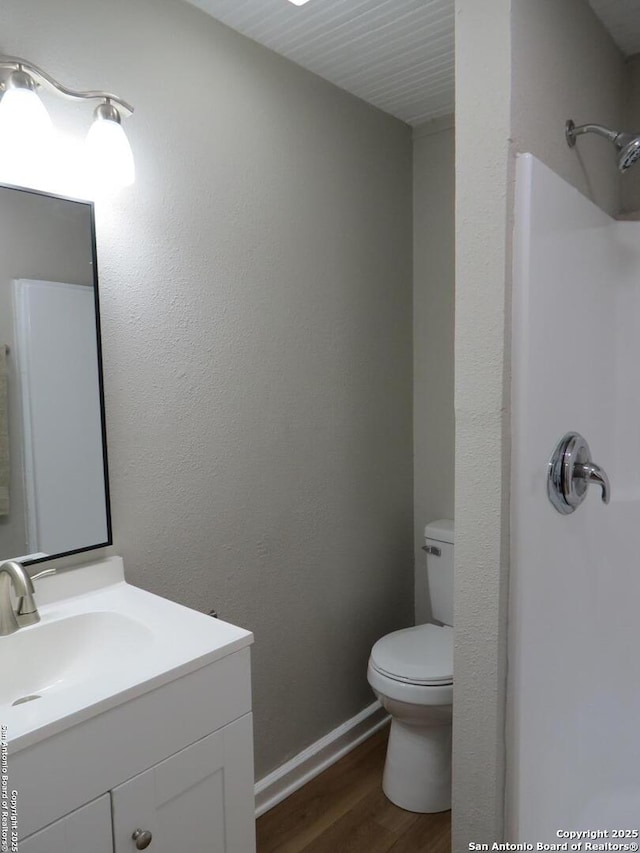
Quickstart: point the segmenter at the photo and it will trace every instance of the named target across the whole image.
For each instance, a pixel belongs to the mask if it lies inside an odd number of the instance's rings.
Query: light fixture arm
[[[0,70],[15,71],[21,70],[25,71],[39,83],[67,98],[73,100],[100,100],[115,104],[129,116],[134,112],[134,107],[114,94],[103,91],[92,90],[88,91],[77,91],[63,85],[42,69],[28,61],[17,57],[7,56],[0,56]]]

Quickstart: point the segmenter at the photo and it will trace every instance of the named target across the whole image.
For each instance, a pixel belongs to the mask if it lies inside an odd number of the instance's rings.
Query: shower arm
[[[576,137],[586,133],[594,133],[603,137],[617,145],[618,139],[621,135],[619,132],[611,130],[599,124],[585,124],[577,127],[572,120],[566,121],[565,133],[567,142],[570,147],[574,147],[576,143]]]

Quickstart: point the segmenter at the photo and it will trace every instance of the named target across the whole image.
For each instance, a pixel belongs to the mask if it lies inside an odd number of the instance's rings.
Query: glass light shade
[[[305,4],[309,0],[289,0],[291,3],[297,6],[301,6]]]
[[[91,178],[97,186],[105,189],[126,187],[134,183],[135,177],[135,169],[133,155],[130,145],[124,130],[119,122],[110,119],[96,118],[90,128],[86,139],[88,159]]]
[[[18,136],[23,137],[28,141],[33,138],[38,139],[51,133],[52,125],[49,115],[44,105],[35,91],[24,88],[9,88],[0,99],[0,133],[14,138]]]
[[[53,138],[53,127],[47,110],[35,91],[28,88],[17,87],[7,89],[0,100],[0,179],[7,182],[31,186],[38,182],[38,176],[50,157]]]

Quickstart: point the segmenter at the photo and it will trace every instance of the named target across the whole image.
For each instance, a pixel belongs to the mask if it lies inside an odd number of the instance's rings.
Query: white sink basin
[[[0,717],[4,716],[2,705],[15,705],[41,698],[55,691],[66,690],[80,690],[83,684],[90,680],[103,678],[119,667],[124,656],[142,654],[150,648],[153,640],[153,633],[142,624],[116,612],[102,612],[84,613],[24,628],[1,640],[0,650],[3,656],[2,677],[0,681]]]
[[[0,639],[0,720],[6,725],[10,751],[19,750],[236,651],[252,643],[251,633],[126,584],[121,558],[113,557],[87,567],[80,567],[37,581],[35,597],[42,621]]]

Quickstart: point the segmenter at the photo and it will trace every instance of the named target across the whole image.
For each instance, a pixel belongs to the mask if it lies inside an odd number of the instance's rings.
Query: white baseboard
[[[324,770],[333,764],[385,725],[390,718],[377,700],[361,712],[324,736],[255,784],[256,817],[260,816],[286,798]]]

